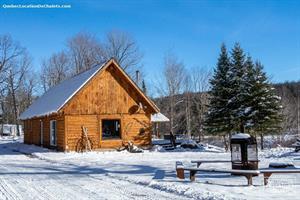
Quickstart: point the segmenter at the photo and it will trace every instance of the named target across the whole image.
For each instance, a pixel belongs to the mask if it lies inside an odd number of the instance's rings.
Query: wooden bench
[[[176,169],[177,177],[181,179],[183,179],[185,178],[184,171],[189,171],[190,173],[190,179],[191,181],[195,181],[195,176],[197,172],[201,172],[218,173],[227,173],[241,175],[246,177],[248,182],[248,185],[252,185],[252,177],[255,176],[259,175],[260,172],[257,170],[228,170],[210,169],[205,169],[184,167],[182,163],[183,162],[177,161],[176,164]]]
[[[273,173],[300,173],[300,169],[299,168],[283,169],[272,169],[269,168],[265,169],[261,169],[259,170],[261,174],[262,173],[264,177],[264,185],[267,185],[268,184],[268,180]]]
[[[197,164],[197,168],[199,168],[202,163],[231,163],[231,160],[193,160],[195,161],[191,161],[191,163],[196,163]]]

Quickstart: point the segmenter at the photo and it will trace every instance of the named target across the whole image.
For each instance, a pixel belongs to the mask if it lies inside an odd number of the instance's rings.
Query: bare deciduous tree
[[[67,40],[66,50],[52,55],[49,59],[42,61],[41,74],[40,75],[42,86],[45,92],[51,87],[59,83],[63,80],[69,77],[85,71],[98,64],[102,64],[106,60],[113,57],[118,61],[127,73],[132,76],[134,75],[136,70],[140,70],[140,76],[144,75],[138,65],[141,59],[141,55],[135,41],[128,35],[126,33],[113,31],[107,34],[106,41],[102,44],[92,35],[88,33],[79,33]]]
[[[142,71],[141,70],[141,66],[139,66],[142,58],[142,55],[135,40],[128,34],[124,32],[118,31],[112,31],[107,34],[105,44],[105,58],[107,59],[111,58],[115,58],[122,68],[131,76],[133,76],[136,70]]]
[[[69,58],[68,57],[65,52],[59,52],[61,53],[53,54],[48,60],[44,60],[42,64],[41,74],[41,78],[42,86],[45,92],[51,87],[59,83],[67,78],[70,74]]]
[[[19,107],[20,113],[21,113],[29,106],[33,103],[35,96],[35,95],[33,94],[38,93],[38,87],[37,87],[39,82],[38,81],[36,78],[37,74],[35,72],[28,70],[26,74],[25,74],[20,87],[18,91]]]
[[[166,94],[165,95],[163,95],[168,97],[168,110],[170,121],[170,131],[174,132],[174,128],[178,125],[174,123],[176,118],[177,118],[176,114],[175,109],[179,104],[184,102],[184,100],[182,99],[177,99],[176,96],[183,92],[184,82],[186,78],[186,71],[183,62],[179,61],[177,57],[173,54],[172,53],[168,53],[165,57],[164,66],[164,72],[165,88],[162,86],[158,87],[162,94]]]
[[[73,74],[77,74],[87,70],[94,66],[94,65],[102,63],[104,60],[104,53],[100,43],[95,37],[88,33],[78,33],[78,34],[68,40],[67,44],[69,55],[69,56],[73,71]]]
[[[11,104],[13,111],[13,118],[14,124],[18,125],[17,126],[17,134],[19,137],[20,133],[18,117],[19,115],[19,108],[17,96],[17,91],[20,87],[22,83],[24,76],[26,73],[31,63],[31,60],[25,51],[25,53],[17,59],[10,63],[9,69],[7,73],[6,82],[8,92],[8,96],[12,97],[11,98],[10,104]]]
[[[6,78],[6,74],[10,67],[12,62],[18,57],[23,54],[24,54],[25,50],[18,42],[13,41],[10,35],[0,35],[0,90],[4,90],[5,89],[4,86],[6,84],[3,84]]]
[[[187,73],[184,82],[184,94],[185,108],[185,114],[186,128],[186,132],[189,138],[191,138],[192,132],[192,115],[191,111],[192,105],[192,93],[191,74],[189,73]]]
[[[27,50],[18,43],[19,42],[14,41],[10,35],[0,35],[0,93],[0,97],[1,109],[3,113],[2,116],[2,124],[4,119],[11,119],[10,121],[17,124],[17,130],[18,135],[20,134],[19,130],[18,115],[18,106],[17,91],[20,86],[25,73],[29,66],[31,61],[30,57],[28,55]]]
[[[209,81],[212,75],[211,71],[205,68],[201,68],[197,67],[198,68],[192,68],[190,72],[191,89],[193,93],[192,101],[193,109],[193,115],[191,115],[195,118],[191,120],[195,122],[194,123],[193,128],[198,135],[199,136],[199,140],[203,139],[204,135],[203,127],[205,112],[207,111],[208,99],[208,95],[207,91],[208,91],[210,86]]]

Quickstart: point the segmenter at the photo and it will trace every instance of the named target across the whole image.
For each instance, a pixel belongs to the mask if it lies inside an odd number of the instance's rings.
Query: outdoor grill
[[[231,137],[231,146],[230,144],[231,151],[231,155],[232,169],[253,170],[257,170],[258,168],[258,159],[257,142],[255,137],[251,136],[248,134],[243,133],[239,133],[234,135]]]

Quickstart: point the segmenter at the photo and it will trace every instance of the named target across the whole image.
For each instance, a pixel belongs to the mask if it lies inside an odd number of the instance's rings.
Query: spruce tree
[[[263,72],[263,68],[262,63],[256,62],[253,71],[253,75],[251,83],[251,90],[250,92],[252,96],[251,102],[249,107],[251,107],[251,113],[249,116],[248,123],[251,124],[252,130],[261,135],[261,147],[263,150],[263,133],[272,133],[277,132],[281,129],[281,125],[282,117],[280,113],[282,107],[280,101],[280,97],[277,96],[274,89],[269,82],[265,72]]]
[[[231,57],[230,78],[230,87],[232,92],[230,94],[230,98],[228,103],[228,107],[231,111],[233,113],[231,117],[232,117],[232,121],[234,122],[234,127],[233,127],[235,131],[244,132],[245,116],[244,117],[245,105],[245,99],[247,95],[246,93],[247,89],[247,85],[245,81],[247,76],[246,73],[247,73],[245,61],[245,55],[242,49],[239,44],[240,43],[236,43],[231,53]]]
[[[205,127],[208,132],[216,134],[223,133],[230,133],[234,131],[245,132],[245,128],[249,133],[254,132],[260,134],[262,138],[262,145],[263,143],[263,133],[271,133],[279,130],[281,126],[281,120],[280,109],[281,111],[280,98],[275,93],[274,89],[269,82],[262,65],[258,62],[254,64],[250,56],[246,57],[238,42],[234,47],[231,53],[231,60],[228,56],[225,45],[222,44],[221,51],[213,77],[211,80],[210,103],[208,107],[208,112],[206,116]]]
[[[245,129],[250,130],[253,128],[252,116],[253,112],[253,108],[252,106],[254,97],[253,96],[253,88],[256,84],[254,68],[254,64],[251,57],[249,56],[248,56],[244,64],[244,69],[245,71],[243,77],[243,92],[242,90],[240,96],[241,100],[240,111],[240,117],[242,122]]]
[[[206,117],[205,124],[205,128],[209,133],[213,134],[226,133],[230,133],[233,127],[233,123],[231,119],[231,110],[227,106],[228,102],[231,97],[231,92],[232,94],[230,83],[231,85],[230,78],[230,60],[227,52],[226,47],[223,43],[221,47],[221,52],[219,56],[216,69],[214,71],[214,75],[210,81],[211,87],[211,91],[209,92],[210,96],[210,103],[208,106],[208,111]]]

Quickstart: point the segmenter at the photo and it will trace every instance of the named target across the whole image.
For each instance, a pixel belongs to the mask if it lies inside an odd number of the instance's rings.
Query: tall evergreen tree
[[[231,118],[232,113],[231,109],[227,107],[229,101],[231,97],[232,89],[231,91],[230,70],[230,60],[227,52],[226,47],[223,43],[221,47],[221,52],[219,56],[216,69],[214,71],[214,75],[210,81],[211,87],[211,91],[209,92],[210,96],[210,104],[209,104],[205,122],[205,128],[209,133],[213,134],[226,133],[224,134],[230,133],[233,127],[233,122]]]
[[[234,123],[234,125],[233,129],[236,131],[244,132],[244,122],[245,118],[244,114],[245,106],[245,99],[247,95],[246,93],[247,87],[247,85],[245,81],[245,75],[247,71],[245,66],[245,55],[242,49],[239,44],[240,43],[236,43],[231,53],[231,57],[230,78],[230,87],[232,92],[230,94],[231,98],[230,98],[228,103],[228,107],[231,111],[234,114],[231,116]]]
[[[252,96],[249,108],[251,108],[251,112],[249,115],[248,124],[250,124],[253,131],[260,134],[261,138],[261,147],[263,150],[263,133],[273,133],[278,131],[281,129],[281,125],[282,117],[280,113],[282,107],[280,101],[280,97],[277,96],[274,89],[269,82],[265,72],[263,72],[263,66],[260,62],[256,62],[253,71],[253,75],[251,83],[251,88],[250,92]]]
[[[244,72],[242,80],[243,89],[240,92],[240,99],[241,99],[240,103],[240,107],[239,111],[240,121],[243,124],[239,126],[245,128],[243,129],[251,130],[253,127],[253,123],[251,123],[252,114],[253,110],[252,106],[253,100],[253,88],[256,84],[254,68],[254,64],[251,57],[249,56],[248,56],[244,64]]]
[[[254,64],[250,56],[246,57],[238,42],[234,47],[231,53],[231,58],[229,60],[225,45],[222,45],[220,55],[218,60],[217,67],[214,72],[214,75],[210,83],[212,87],[210,93],[210,103],[205,123],[207,132],[216,134],[221,133],[230,133],[233,131],[245,132],[245,128],[249,132],[260,133],[262,143],[263,145],[263,133],[270,133],[279,130],[281,125],[281,120],[280,109],[281,111],[280,98],[275,93],[274,89],[269,82],[262,65],[258,62]]]

